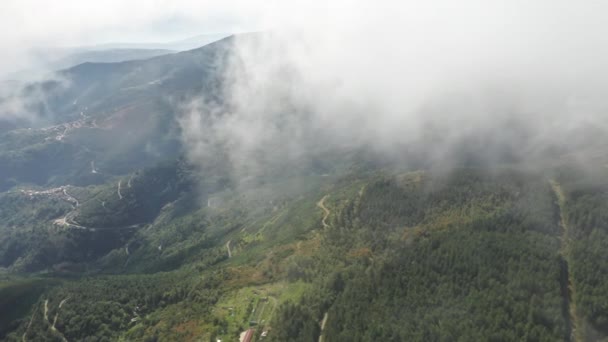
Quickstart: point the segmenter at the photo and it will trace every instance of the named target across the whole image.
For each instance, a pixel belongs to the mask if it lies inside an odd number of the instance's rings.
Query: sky
[[[35,62],[34,50],[59,47],[88,46],[107,43],[126,42],[130,43],[165,42],[183,39],[202,34],[227,33],[247,31],[261,28],[247,1],[213,1],[121,0],[61,0],[55,1],[33,0],[3,0],[0,4],[0,43],[3,47],[0,56],[0,75],[25,69]]]
[[[581,39],[580,46],[584,48],[587,40],[593,39],[602,44],[607,42],[603,15],[608,8],[605,2],[593,0],[582,2],[564,0],[514,1],[499,0],[495,1],[466,0],[457,2],[440,0],[430,1],[361,1],[241,0],[203,1],[189,0],[59,0],[55,1],[31,0],[3,0],[0,4],[0,43],[3,47],[0,57],[0,73],[18,70],[30,62],[28,54],[31,50],[51,46],[73,46],[92,45],[110,42],[153,42],[175,40],[206,33],[226,33],[288,28],[329,35],[339,40],[348,34],[362,34],[362,38],[369,36],[390,39],[407,30],[425,28],[431,36],[444,34],[453,35],[476,33],[468,40],[464,37],[443,37],[471,45],[493,38],[507,41],[505,47],[528,48],[517,44],[517,38],[525,34],[524,44],[531,44],[532,52],[540,46],[554,47],[556,40]]]

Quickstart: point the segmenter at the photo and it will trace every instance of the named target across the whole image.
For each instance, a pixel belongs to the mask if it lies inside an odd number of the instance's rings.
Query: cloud
[[[588,141],[581,131],[591,127],[603,133],[607,124],[603,94],[608,87],[607,24],[604,19],[608,4],[601,2],[577,3],[565,0],[511,1],[345,1],[249,1],[241,0],[213,1],[160,0],[154,1],[58,1],[49,3],[32,0],[6,0],[0,6],[0,43],[4,44],[0,58],[0,74],[18,70],[34,62],[29,52],[34,48],[49,46],[91,45],[99,42],[132,40],[159,41],[191,30],[200,33],[223,31],[261,30],[273,33],[236,40],[234,54],[226,61],[221,104],[205,93],[184,106],[184,139],[195,155],[218,144],[225,148],[235,170],[245,173],[285,161],[306,159],[324,146],[335,148],[366,148],[394,155],[402,152],[404,146],[425,145],[429,160],[446,160],[456,155],[454,145],[474,146],[489,159],[498,154],[516,152],[514,158],[541,155],[554,146],[565,150]]]
[[[0,42],[2,49],[0,56],[0,78],[4,78],[7,74],[38,65],[41,61],[40,54],[49,53],[49,48],[87,46],[110,42],[159,42],[182,39],[195,35],[209,33],[237,32],[257,27],[254,12],[254,4],[243,0],[210,1],[176,0],[134,0],[130,1],[110,0],[105,1],[87,0],[83,1],[63,0],[50,2],[35,0],[5,0],[0,5]]]
[[[287,166],[291,160],[300,160],[322,146],[334,148],[365,148],[396,157],[415,145],[430,162],[454,164],[472,158],[480,162],[539,160],[555,151],[562,154],[589,144],[608,130],[608,118],[603,94],[608,89],[606,33],[608,26],[602,18],[608,5],[598,2],[579,4],[568,1],[514,1],[494,2],[476,1],[392,2],[338,1],[330,4],[310,3],[294,7],[279,5],[267,9],[264,26],[281,28],[266,34],[236,38],[232,57],[225,66],[223,95],[225,103],[208,102],[203,93],[186,112],[188,125],[183,125],[189,142],[197,141],[197,151],[207,150],[206,141],[222,141],[237,174],[262,173],[275,164]]]
[[[15,81],[0,83],[0,133],[8,128],[18,127],[23,125],[41,127],[54,123],[56,113],[51,109],[50,102],[70,85],[70,81],[56,74],[49,74],[44,83],[38,83],[28,84]]]

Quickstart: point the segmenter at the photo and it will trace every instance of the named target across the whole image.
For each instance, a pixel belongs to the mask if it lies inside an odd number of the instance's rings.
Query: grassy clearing
[[[217,337],[227,341],[235,340],[241,332],[251,327],[257,327],[260,332],[270,328],[269,324],[278,305],[286,301],[297,302],[311,285],[301,282],[292,283],[280,282],[255,286],[249,286],[234,290],[228,293],[222,297],[213,310],[214,319],[222,327],[218,333]]]

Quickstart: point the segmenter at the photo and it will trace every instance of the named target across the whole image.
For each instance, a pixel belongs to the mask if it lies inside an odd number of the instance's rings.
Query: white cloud
[[[191,111],[189,120],[209,119],[209,111],[222,113],[213,124],[213,131],[202,129],[201,136],[215,134],[228,143],[233,163],[238,172],[264,167],[272,159],[286,160],[306,152],[316,143],[367,145],[384,151],[423,140],[433,144],[427,152],[435,160],[449,159],[455,145],[464,139],[478,141],[478,149],[491,159],[498,149],[506,149],[520,157],[536,157],[550,146],[570,144],[580,138],[574,130],[589,124],[604,130],[608,123],[603,95],[608,88],[607,45],[608,24],[602,18],[608,5],[600,2],[544,1],[433,1],[375,1],[305,2],[274,3],[263,11],[263,24],[281,28],[265,39],[253,43],[245,38],[237,43],[236,57],[228,67],[226,95],[229,103],[219,108],[206,104]],[[195,140],[196,132],[189,130],[189,141]],[[433,127],[435,138],[429,137],[428,127]]]
[[[306,136],[299,122],[277,123],[287,109],[278,99],[286,98],[297,111],[310,114],[312,127],[320,126],[327,135],[340,142],[347,138],[382,146],[404,143],[419,138],[429,124],[440,125],[446,145],[467,133],[492,128],[511,119],[526,120],[534,132],[531,141],[555,134],[555,127],[572,127],[588,121],[601,128],[606,122],[604,94],[608,87],[608,23],[605,19],[608,3],[600,1],[542,0],[534,1],[512,0],[414,1],[228,0],[224,1],[146,0],[64,1],[6,0],[0,4],[0,74],[18,70],[28,65],[28,51],[35,47],[54,45],[88,45],[109,41],[141,40],[154,41],[192,29],[209,32],[274,28],[275,37],[258,45],[240,45],[237,52],[241,62],[233,62],[226,77],[233,82],[225,91],[231,97],[230,108],[212,108],[213,111],[227,112],[226,119],[215,124],[224,140],[230,140],[237,160],[251,160],[248,156],[273,139],[283,142],[283,155],[301,153],[297,146]],[[209,106],[202,105],[194,112],[204,115]],[[292,73],[290,78],[283,78],[286,68]],[[301,140],[285,138],[302,135]]]
[[[0,3],[0,42],[2,49],[0,56],[0,75],[21,70],[30,66],[36,62],[31,50],[53,47],[92,45],[108,42],[155,42],[186,38],[191,35],[210,33],[220,33],[246,30],[257,27],[257,15],[251,12],[255,7],[247,1],[235,0],[220,1],[148,0],[106,0],[102,1],[74,0],[43,1],[39,0],[5,0]]]

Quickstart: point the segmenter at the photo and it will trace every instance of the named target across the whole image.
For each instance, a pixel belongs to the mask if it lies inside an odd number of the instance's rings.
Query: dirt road
[[[22,341],[25,342],[27,341],[27,333],[28,333],[33,321],[39,307],[39,304],[34,310],[31,317],[29,322],[23,335],[22,336]]]
[[[46,322],[50,324],[49,320],[48,319],[48,299],[46,299],[44,303],[44,318]]]
[[[325,208],[324,202],[329,195],[325,195],[317,204],[317,208],[318,207],[323,210],[324,214],[323,218],[322,219],[322,224],[324,228],[328,228],[329,226],[326,221],[329,215],[330,215],[330,211],[326,206]]]
[[[228,257],[231,258],[232,256],[232,255],[230,247],[231,240],[230,240],[226,243],[226,247],[228,252]]]
[[[323,319],[321,323],[321,330],[320,335],[318,341],[321,342],[323,341],[323,331],[326,325],[326,323],[328,318],[328,314],[327,311],[324,315]]]
[[[69,297],[68,297],[64,299],[60,302],[60,303],[52,325],[51,328],[53,331],[57,331],[56,327],[55,327],[59,313],[59,309],[60,310],[67,300],[69,300]]]
[[[117,188],[117,193],[120,200],[124,199],[123,198],[122,194],[121,193],[121,184],[122,180],[119,180]]]

